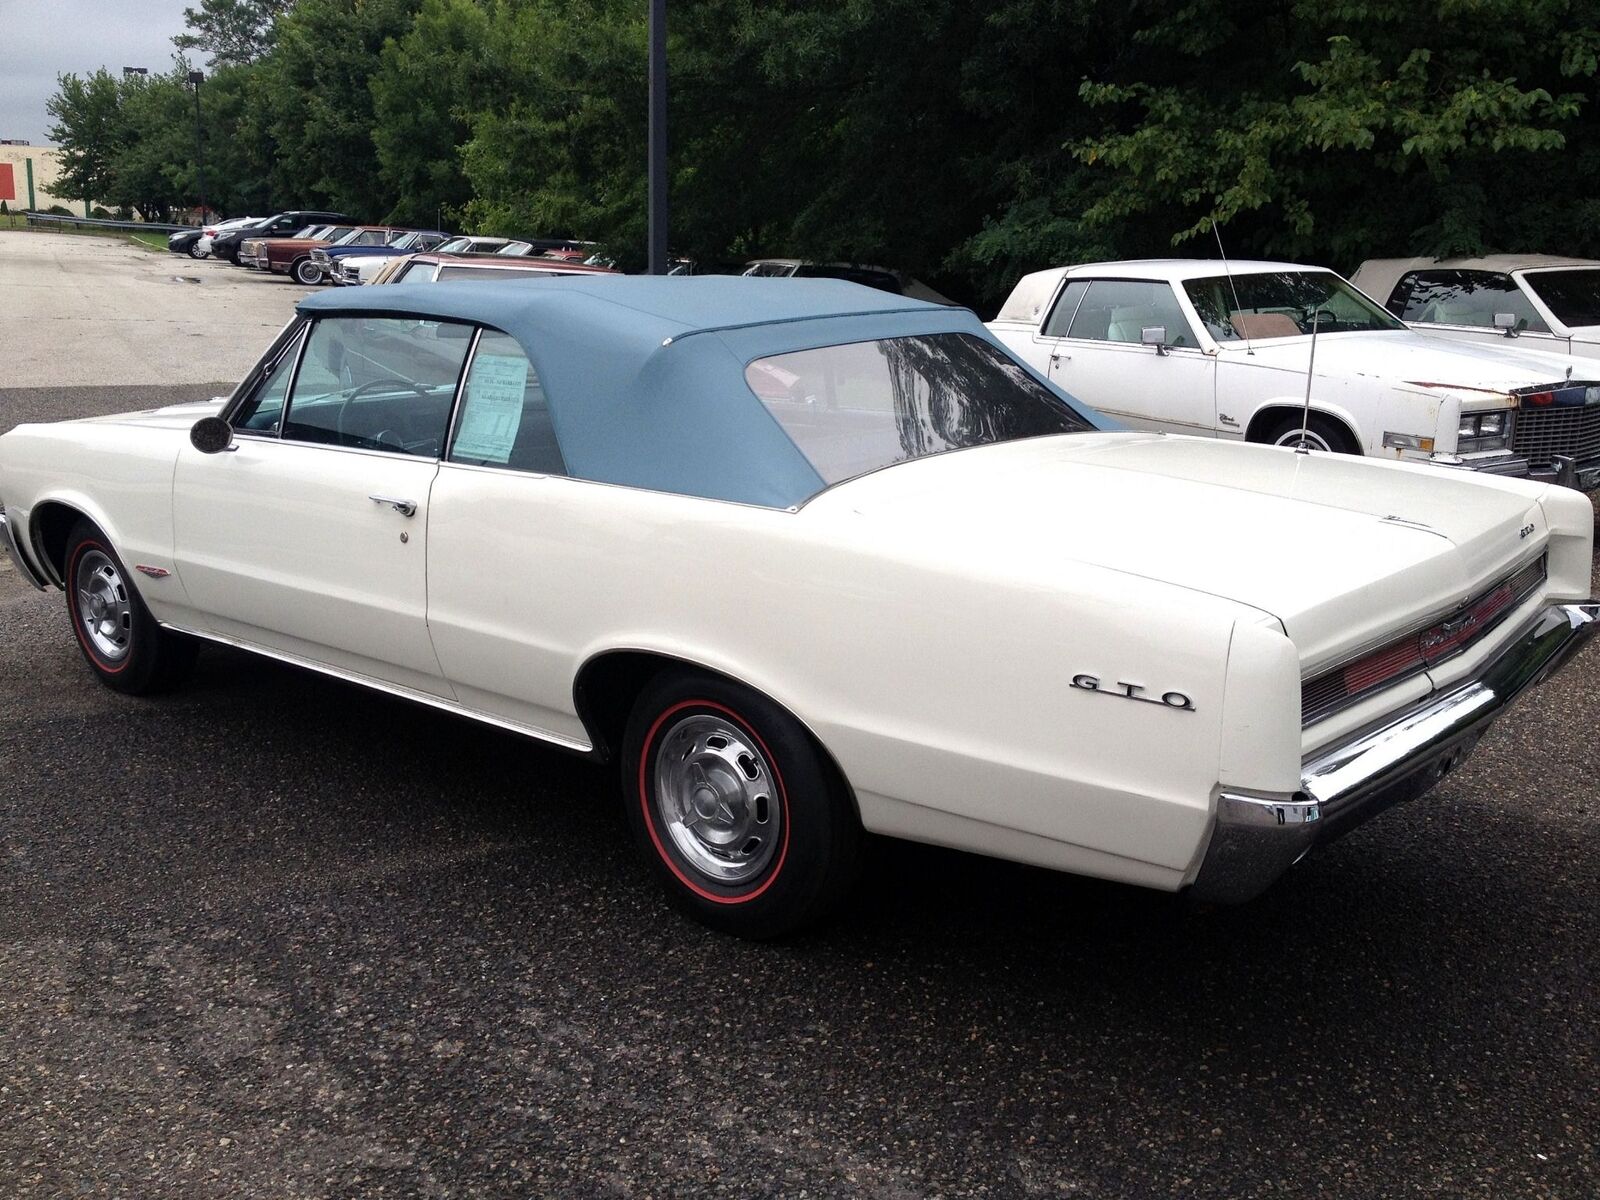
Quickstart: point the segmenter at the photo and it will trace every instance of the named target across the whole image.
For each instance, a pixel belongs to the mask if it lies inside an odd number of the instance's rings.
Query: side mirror
[[[228,422],[219,417],[212,416],[199,419],[191,429],[190,438],[192,445],[201,452],[208,455],[234,449],[232,427]]]
[[[1493,327],[1504,331],[1504,337],[1515,338],[1525,326],[1526,322],[1510,312],[1496,312],[1493,317]]]
[[[1158,355],[1165,355],[1167,351],[1167,330],[1165,326],[1150,326],[1141,328],[1140,344],[1154,346]]]

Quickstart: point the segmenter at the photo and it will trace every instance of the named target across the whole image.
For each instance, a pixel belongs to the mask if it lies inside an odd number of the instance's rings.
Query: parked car
[[[391,248],[414,243],[420,231],[384,226],[367,227],[364,237],[348,239],[334,246],[320,247],[313,251],[312,258],[321,282],[330,282],[338,260],[348,254],[360,255],[385,252]],[[435,245],[449,235],[428,231],[422,236]]]
[[[241,244],[247,236],[265,238],[287,236],[312,224],[334,224],[355,225],[354,219],[344,214],[312,210],[290,210],[261,220],[252,225],[219,234],[212,240],[211,253],[236,265]]]
[[[395,259],[375,275],[370,282],[380,284],[478,280],[499,280],[616,274],[610,269],[539,256],[507,258],[498,254],[450,254],[434,251]]]
[[[316,247],[349,237],[356,232],[356,227],[348,225],[311,225],[288,238],[247,238],[240,246],[239,265],[279,274],[286,274],[302,284],[310,285],[317,282],[316,272],[308,271],[311,251]]]
[[[334,263],[333,282],[343,286],[354,286],[375,282],[390,263],[422,252],[413,248],[407,250],[398,242],[389,248],[390,253],[366,254],[360,258],[347,256]],[[429,250],[439,254],[495,254],[510,245],[524,245],[506,237],[453,237],[435,246],[429,246]]]
[[[1499,344],[1514,337],[1527,347],[1600,359],[1600,261],[1531,254],[1449,259],[1375,259],[1363,263],[1351,280],[1412,327],[1444,336]]]
[[[972,315],[834,281],[609,277],[330,291],[310,298],[227,401],[16,429],[0,438],[5,537],[25,578],[64,589],[72,630],[91,670],[111,688],[134,694],[176,682],[203,640],[241,647],[620,764],[632,834],[675,902],[710,924],[744,935],[772,936],[815,918],[845,895],[869,830],[1221,901],[1250,898],[1310,850],[1396,801],[1416,797],[1465,756],[1491,720],[1594,633],[1592,507],[1571,490],[1458,472],[1135,431],[1111,431],[1014,357]]]
[[[188,254],[191,258],[203,259],[211,256],[213,239],[220,234],[253,225],[263,219],[255,216],[244,216],[175,233],[169,237],[169,250]]]
[[[797,259],[770,258],[749,261],[742,274],[752,277],[830,278],[850,281],[894,294],[946,305],[954,305],[952,301],[920,281],[888,268],[846,263],[816,263]]]
[[[331,256],[326,276],[329,283],[343,286],[358,285],[374,278],[383,265],[397,257],[436,248],[451,239],[449,235],[436,231],[424,231],[416,230],[384,246],[371,246],[343,251],[337,256]]]
[[[1552,406],[1560,410],[1600,385],[1600,364],[1504,345],[1453,344],[1410,329],[1332,271],[1290,263],[1238,262],[1230,266],[1202,259],[1092,264],[1037,272],[1021,280],[990,327],[1003,342],[1077,398],[1135,427],[1294,446],[1302,441],[1319,450],[1393,458],[1589,487],[1600,485],[1600,463],[1583,464],[1555,451],[1545,438]],[[1301,435],[1310,374],[1310,411]],[[1312,324],[1318,333],[1312,373]]]

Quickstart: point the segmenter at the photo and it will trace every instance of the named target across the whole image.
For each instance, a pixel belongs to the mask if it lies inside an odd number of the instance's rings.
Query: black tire
[[[654,679],[638,698],[626,729],[621,760],[627,817],[638,846],[658,875],[675,907],[714,929],[755,940],[777,937],[822,920],[847,897],[859,866],[863,834],[844,782],[802,725],[773,701],[730,681],[690,670],[671,670]],[[717,834],[730,834],[728,871],[753,873],[729,881],[706,869],[723,865],[708,845]],[[701,822],[705,835],[666,815],[702,805],[719,812]],[[671,799],[662,786],[676,773],[696,794]],[[715,747],[716,729],[725,734],[723,747]]]
[[[1341,454],[1360,455],[1363,451],[1342,423],[1323,414],[1312,412],[1304,423],[1308,449]],[[1294,448],[1299,444],[1302,426],[1302,413],[1285,413],[1265,424],[1257,441]]]
[[[110,688],[127,694],[142,695],[166,690],[180,683],[192,670],[198,651],[194,640],[162,629],[149,612],[121,560],[99,529],[87,520],[80,520],[72,529],[66,546],[65,573],[68,617],[77,643],[92,671]]]
[[[321,280],[322,272],[308,256],[296,259],[291,265],[289,273],[296,282],[306,286],[316,286]]]
[[[193,242],[191,242],[187,249],[188,256],[197,260],[203,259],[209,256],[209,251],[200,251],[198,238]]]

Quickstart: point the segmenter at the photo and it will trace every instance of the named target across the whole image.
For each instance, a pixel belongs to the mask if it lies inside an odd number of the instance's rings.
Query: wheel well
[[[620,752],[629,716],[642,690],[661,672],[675,668],[685,668],[720,678],[741,687],[750,688],[748,683],[699,663],[649,651],[620,650],[603,653],[589,660],[579,671],[574,687],[576,709],[590,736],[595,755],[605,761],[615,760]],[[859,818],[859,808],[846,774],[820,739],[801,721],[827,766],[849,799]]]
[[[1264,441],[1269,427],[1285,416],[1300,417],[1303,411],[1300,405],[1267,405],[1253,415],[1246,430],[1245,440],[1252,442]],[[1350,444],[1360,449],[1362,445],[1361,439],[1344,419],[1332,413],[1313,407],[1311,413],[1332,422],[1343,431]]]
[[[60,587],[65,577],[67,539],[73,527],[85,514],[64,503],[48,501],[35,506],[30,515],[31,537],[39,556],[54,576],[54,581]]]

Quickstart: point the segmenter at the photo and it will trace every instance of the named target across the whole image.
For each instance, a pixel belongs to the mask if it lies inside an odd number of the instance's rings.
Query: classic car
[[[359,285],[372,280],[385,265],[397,258],[412,254],[436,249],[448,241],[456,240],[441,232],[417,230],[385,246],[372,246],[344,251],[330,260],[326,276],[329,283],[342,286]]]
[[[1134,427],[1281,445],[1311,444],[1314,448],[1543,480],[1589,489],[1600,485],[1600,472],[1572,458],[1549,439],[1550,411],[1600,394],[1600,363],[1508,345],[1455,344],[1414,331],[1332,271],[1290,263],[1157,260],[1103,263],[1042,271],[1022,278],[990,327],[1002,341],[1078,399]]]
[[[316,279],[306,279],[306,268],[311,250],[317,246],[350,236],[356,227],[348,225],[312,225],[296,232],[291,238],[248,238],[241,243],[238,259],[238,266],[263,270],[277,274],[288,274],[299,283],[314,283]]]
[[[368,227],[363,238],[350,237],[330,246],[318,247],[312,251],[312,261],[320,281],[331,282],[339,260],[346,255],[384,254],[398,247],[405,247],[413,251],[420,251],[445,240],[449,235],[433,231],[422,231],[382,226]]]
[[[594,267],[561,259],[542,256],[505,256],[497,252],[485,254],[451,253],[432,251],[394,259],[368,281],[374,284],[388,284],[491,279],[496,280],[614,274],[611,268]]]
[[[290,236],[293,232],[314,224],[333,224],[354,225],[354,219],[343,214],[316,210],[289,210],[231,230],[219,232],[213,239],[209,252],[237,266],[240,246],[247,237],[264,238]]]
[[[1518,339],[1521,346],[1600,359],[1600,261],[1535,254],[1504,254],[1467,258],[1374,259],[1363,262],[1351,281],[1413,328],[1447,337],[1503,345],[1507,339]]]
[[[334,263],[330,280],[335,284],[346,286],[362,285],[374,282],[392,262],[423,250],[447,254],[495,254],[509,246],[521,244],[507,238],[458,235],[431,246],[402,248],[399,242],[385,252],[357,257],[347,256]]]
[[[221,408],[212,403],[16,429],[0,438],[1,531],[23,576],[64,590],[71,631],[91,671],[113,689],[136,694],[176,683],[205,640],[245,648],[619,764],[631,834],[675,903],[717,929],[772,936],[822,916],[846,895],[868,830],[1225,902],[1252,898],[1308,852],[1386,806],[1427,791],[1521,691],[1549,674],[1594,632],[1592,507],[1572,490],[1430,467],[1111,428],[1010,354],[972,314],[835,281],[613,276],[334,290],[311,297]]]
[[[955,303],[920,281],[890,268],[850,263],[822,263],[790,258],[768,258],[748,261],[741,274],[750,277],[786,278],[830,278],[850,281],[894,294],[946,305]]]

